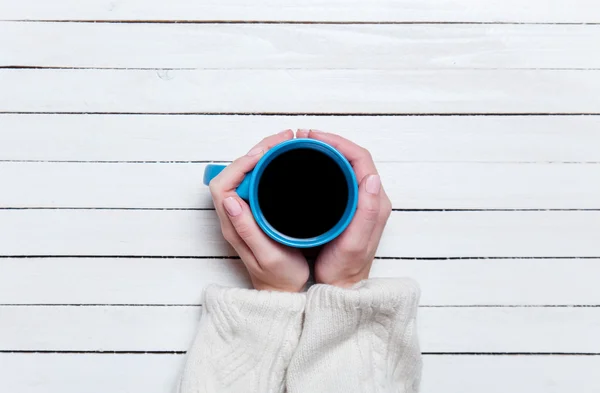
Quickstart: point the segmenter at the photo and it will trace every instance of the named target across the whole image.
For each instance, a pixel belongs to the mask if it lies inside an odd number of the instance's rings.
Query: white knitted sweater
[[[203,312],[198,334],[190,351],[179,386],[179,393],[321,393],[413,393],[418,391],[421,369],[421,360],[416,331],[416,316],[420,290],[411,279],[370,279],[360,282],[349,290],[326,285],[314,285],[305,293],[286,293],[227,288],[213,286],[206,289]]]

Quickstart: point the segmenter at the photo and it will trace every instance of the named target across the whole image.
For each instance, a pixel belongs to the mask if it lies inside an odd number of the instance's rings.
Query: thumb
[[[247,203],[237,196],[232,196],[224,199],[223,204],[228,217],[241,239],[245,242],[252,252],[259,263],[271,254],[273,254],[273,242],[262,230],[257,224]]]
[[[379,175],[375,174],[371,174],[364,177],[359,187],[359,197],[357,209],[354,218],[340,239],[340,245],[342,249],[357,251],[366,250],[370,239],[378,220],[380,205],[380,197],[381,183]]]

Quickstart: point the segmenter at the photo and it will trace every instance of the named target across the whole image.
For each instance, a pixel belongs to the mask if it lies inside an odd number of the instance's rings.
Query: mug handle
[[[226,168],[226,165],[216,164],[208,164],[205,169],[204,174],[203,181],[204,185],[209,185],[210,181],[219,174],[222,170]],[[249,200],[250,184],[251,172],[247,173],[245,177],[237,188],[236,191],[239,196],[246,201]]]

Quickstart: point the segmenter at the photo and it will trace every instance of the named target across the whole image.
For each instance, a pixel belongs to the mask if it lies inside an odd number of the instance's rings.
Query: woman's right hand
[[[251,171],[266,151],[276,145],[294,137],[293,131],[287,130],[277,134],[267,137],[250,150],[248,154],[237,159],[212,180],[209,185],[215,208],[219,218],[223,235],[236,251],[245,265],[250,275],[254,288],[260,290],[299,292],[304,288],[309,276],[309,268],[306,260],[300,250],[291,248],[278,243],[267,236],[257,224],[247,203],[236,194],[236,189],[242,181],[247,173]]]

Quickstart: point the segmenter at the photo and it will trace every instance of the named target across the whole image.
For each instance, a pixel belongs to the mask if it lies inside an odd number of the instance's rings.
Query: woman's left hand
[[[312,130],[298,130],[297,137],[316,139],[329,144],[334,147],[348,159],[354,169],[359,185],[359,195],[357,210],[350,224],[342,234],[332,241],[324,246],[317,257],[315,267],[315,278],[317,282],[343,287],[350,287],[360,281],[368,278],[374,257],[386,224],[392,210],[391,202],[383,189],[379,175],[369,151],[338,135]]]

